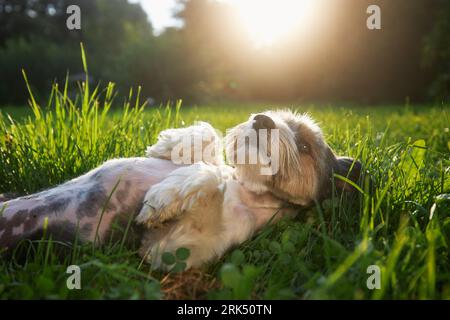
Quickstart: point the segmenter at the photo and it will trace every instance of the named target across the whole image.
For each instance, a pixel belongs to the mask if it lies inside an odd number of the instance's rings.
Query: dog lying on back
[[[22,239],[31,239],[45,228],[47,234],[51,234],[53,240],[72,241],[76,238],[80,241],[102,243],[108,240],[114,220],[126,228],[130,220],[145,227],[142,238],[140,254],[156,267],[170,268],[162,263],[161,257],[164,252],[173,252],[182,246],[190,250],[187,266],[198,266],[222,255],[227,249],[248,239],[266,223],[277,221],[280,217],[297,213],[294,205],[307,206],[330,195],[334,172],[353,180],[358,181],[361,169],[359,162],[349,158],[337,157],[325,142],[320,129],[308,116],[295,114],[289,111],[269,111],[264,113],[253,115],[248,120],[232,129],[226,136],[226,153],[231,166],[224,164],[223,154],[220,149],[220,138],[208,123],[200,123],[190,127],[163,131],[156,144],[148,148],[146,157],[117,159],[108,161],[84,175],[48,190],[0,203],[0,247],[13,247]],[[337,179],[334,183],[338,189],[350,190],[351,186]],[[185,143],[187,137],[194,137],[194,142]],[[189,164],[179,158],[191,159]]]

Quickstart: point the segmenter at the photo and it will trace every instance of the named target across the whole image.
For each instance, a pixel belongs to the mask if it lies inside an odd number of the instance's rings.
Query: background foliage
[[[275,46],[256,49],[236,21],[236,13],[226,3],[209,0],[184,0],[182,8],[176,15],[185,22],[181,29],[168,28],[158,36],[153,35],[152,27],[140,5],[121,0],[0,0],[0,104],[22,104],[27,101],[20,69],[27,71],[37,99],[45,99],[54,81],[64,79],[68,71],[73,77],[73,87],[83,70],[78,58],[79,42],[84,43],[91,62],[90,73],[94,81],[113,81],[118,84],[119,94],[125,96],[131,86],[143,85],[143,95],[161,101],[179,98],[193,102],[209,100],[336,101],[351,101],[361,103],[418,101],[433,98],[440,102],[448,100],[450,71],[450,5],[446,0],[363,0],[323,1],[326,8],[307,30],[297,30]],[[66,7],[71,4],[80,5],[82,13],[82,30],[70,32],[66,27]],[[366,28],[366,10],[369,4],[378,4],[382,11],[382,30],[372,32]]]

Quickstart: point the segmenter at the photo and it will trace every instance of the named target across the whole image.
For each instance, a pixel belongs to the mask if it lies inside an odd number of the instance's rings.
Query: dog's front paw
[[[221,169],[215,166],[208,165],[200,162],[187,167],[182,167],[174,171],[165,179],[159,183],[151,187],[145,196],[142,209],[136,219],[138,223],[145,224],[150,227],[181,216],[185,212],[191,211],[195,208],[203,207],[214,194],[220,191],[223,187]]]
[[[143,206],[139,213],[135,219],[136,223],[147,225],[149,228],[152,224],[152,220],[153,222],[152,216],[154,216],[156,211],[154,207],[144,201]]]
[[[177,211],[177,202],[173,194],[163,193],[159,192],[158,188],[156,185],[155,188],[150,189],[145,197],[143,202],[143,206],[139,214],[136,218],[136,222],[143,224],[149,227],[155,226],[164,222],[174,217]]]

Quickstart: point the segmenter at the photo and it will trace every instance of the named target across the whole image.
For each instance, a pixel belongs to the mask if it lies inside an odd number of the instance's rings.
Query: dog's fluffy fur
[[[226,137],[227,153],[236,148],[235,136],[256,127],[257,119],[270,120],[270,126],[280,131],[280,167],[277,173],[271,176],[259,175],[260,164],[236,164],[232,167],[225,165],[221,153],[213,153],[213,157],[190,165],[175,165],[171,158],[173,148],[187,135],[208,135],[213,137],[212,142],[216,143],[220,140],[211,126],[204,122],[187,128],[164,130],[155,145],[148,148],[146,158],[132,158],[111,160],[82,176],[52,189],[3,203],[3,213],[0,217],[0,246],[12,247],[22,238],[29,238],[43,229],[44,221],[48,218],[48,231],[54,238],[71,241],[77,233],[80,240],[102,242],[108,239],[114,219],[118,218],[125,227],[131,218],[145,227],[140,254],[157,267],[169,267],[162,264],[161,256],[164,251],[172,252],[181,247],[190,249],[187,266],[197,266],[223,254],[227,249],[248,239],[265,224],[286,215],[294,215],[295,209],[288,204],[308,205],[327,196],[330,191],[332,173],[336,172],[353,180],[358,179],[360,168],[351,158],[337,158],[324,140],[320,129],[308,116],[295,114],[289,111],[270,111],[263,114],[250,116],[249,120],[235,127]],[[336,180],[337,187],[346,189],[350,187]],[[258,150],[258,144],[250,147]]]

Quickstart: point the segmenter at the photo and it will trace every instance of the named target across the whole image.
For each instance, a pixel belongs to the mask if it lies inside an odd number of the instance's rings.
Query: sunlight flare
[[[300,27],[306,28],[314,16],[313,11],[315,4],[315,0],[228,0],[226,1],[236,8],[244,26],[250,37],[257,46],[268,46],[288,35],[293,30]]]

